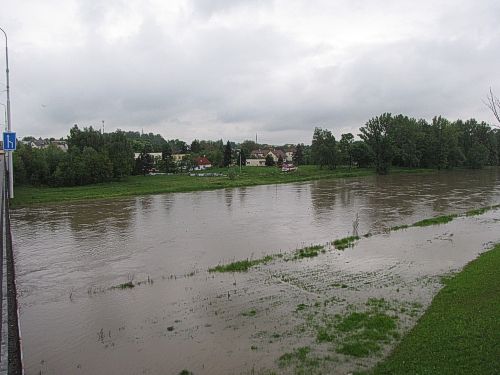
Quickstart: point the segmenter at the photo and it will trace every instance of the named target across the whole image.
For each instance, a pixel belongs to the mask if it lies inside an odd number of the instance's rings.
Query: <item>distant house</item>
[[[195,157],[194,163],[195,165],[193,169],[198,171],[207,169],[212,167],[212,165],[210,161],[205,157],[197,157],[196,159]]]
[[[172,154],[172,160],[176,163],[177,163],[181,162],[184,158],[184,157],[188,155],[189,154]]]
[[[152,153],[148,153],[148,155],[152,156],[154,160],[161,159],[162,157],[162,153],[160,152],[154,152]],[[134,153],[134,159],[138,159],[141,153]]]
[[[264,159],[269,152],[269,150],[265,150],[257,149],[259,150],[255,150],[251,151],[251,153],[249,157],[253,159]]]
[[[66,142],[67,141],[51,141],[50,144],[52,144],[56,146],[60,149],[65,152],[68,150],[68,146]]]
[[[54,140],[42,139],[41,137],[38,139],[30,139],[32,140],[21,141],[23,144],[28,146],[34,149],[44,149],[50,146],[50,145],[54,145],[63,151],[67,151],[68,150],[68,146],[66,141],[58,140]]]
[[[276,162],[278,161],[280,157],[284,161],[286,160],[286,156],[285,152],[279,149],[274,149],[276,150],[272,150],[268,153],[271,154],[273,156],[273,160]]]
[[[44,141],[41,137],[38,139],[34,139],[23,143],[31,147],[32,148],[41,149],[47,147],[49,144],[49,142],[45,140]]]
[[[265,166],[266,159],[257,159],[253,158],[255,159],[246,159],[246,166],[250,166],[255,167]]]
[[[287,155],[283,150],[279,149],[260,149],[256,150],[253,150],[250,155],[250,159],[265,159],[269,154],[272,158],[275,163],[279,160],[280,156],[284,162],[287,160]],[[290,160],[291,162],[291,157]]]

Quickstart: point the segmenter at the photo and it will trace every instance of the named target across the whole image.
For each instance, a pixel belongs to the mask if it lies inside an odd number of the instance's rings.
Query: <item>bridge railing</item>
[[[2,165],[0,178],[3,180],[0,184],[1,195],[0,234],[0,262],[2,266],[0,272],[0,291],[1,295],[0,304],[1,312],[0,337],[1,341],[0,350],[0,374],[17,375],[24,374],[22,354],[22,345],[19,322],[19,314],[16,283],[15,276],[15,267],[10,220],[8,185],[7,171],[5,173],[5,165]]]

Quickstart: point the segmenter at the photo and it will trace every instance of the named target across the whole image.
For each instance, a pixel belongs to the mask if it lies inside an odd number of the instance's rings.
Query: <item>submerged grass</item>
[[[496,205],[488,206],[471,210],[467,211],[464,215],[468,217],[480,215],[485,213],[493,209],[500,208],[500,204],[498,204]]]
[[[454,219],[460,215],[457,214],[452,214],[448,215],[444,215],[431,218],[422,220],[415,223],[411,226],[418,227],[422,227],[434,225],[443,224],[450,222]]]
[[[110,287],[110,289],[130,289],[135,287],[135,286],[132,281],[127,281],[129,282],[124,283],[114,286]]]
[[[321,251],[325,252],[324,251],[324,246],[320,245],[313,245],[296,250],[295,254],[293,258],[294,260],[298,259],[315,257],[318,256]]]
[[[253,310],[246,311],[241,314],[242,316],[249,317],[254,317],[257,313],[258,312],[254,309],[251,309]]]
[[[461,216],[470,217],[480,215],[495,209],[500,208],[500,203],[495,205],[487,206],[467,211],[461,214],[452,214],[439,216],[422,220],[414,223],[410,225],[406,224],[395,226],[390,228],[391,231],[395,231],[412,227],[424,227],[434,225],[444,224],[450,222],[456,218]]]
[[[358,236],[351,236],[335,240],[333,241],[333,245],[339,250],[343,250],[349,247],[353,246],[354,242],[360,239],[360,237]]]
[[[255,260],[248,259],[240,261],[236,261],[228,264],[223,265],[219,265],[208,270],[210,272],[244,272],[253,267],[260,264],[264,264],[269,262],[273,260],[275,256],[268,255],[264,257],[259,259],[253,259]]]
[[[323,325],[319,325],[315,328],[317,333],[316,338],[319,343],[328,342],[333,342],[337,343],[336,352],[347,355],[357,357],[366,357],[381,350],[382,344],[389,343],[393,338],[398,336],[396,323],[397,317],[389,315],[377,308],[362,312],[358,312],[354,311],[343,317],[337,315],[332,319],[326,319]]]
[[[500,244],[497,244],[493,249],[470,263],[458,274],[453,277],[445,279],[445,286],[437,295],[418,323],[402,341],[388,358],[373,370],[374,374],[500,374],[500,366]]]
[[[304,347],[300,347],[289,353],[283,354],[278,360],[278,364],[280,368],[293,367],[294,374],[299,375],[324,374],[322,366],[325,363],[333,360],[330,356],[320,357],[313,355],[311,348],[307,346]]]

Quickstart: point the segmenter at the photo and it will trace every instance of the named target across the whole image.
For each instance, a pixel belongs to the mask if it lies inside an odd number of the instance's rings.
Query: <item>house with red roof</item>
[[[195,158],[194,163],[195,165],[193,169],[198,171],[207,169],[212,167],[212,165],[210,161],[204,156],[203,157],[199,157]]]

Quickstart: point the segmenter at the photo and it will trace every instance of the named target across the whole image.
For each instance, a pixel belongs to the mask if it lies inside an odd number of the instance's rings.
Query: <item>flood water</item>
[[[472,218],[460,218],[447,225],[386,233],[386,229],[437,215],[463,212],[471,209],[500,203],[500,169],[489,169],[480,171],[460,171],[421,175],[397,175],[320,181],[190,193],[181,193],[19,209],[12,213],[26,374],[177,374],[184,368],[199,374],[249,373],[254,369],[274,369],[279,356],[304,340],[295,334],[273,343],[268,336],[273,331],[290,332],[301,318],[293,314],[297,301],[340,296],[347,302],[336,307],[340,311],[349,304],[362,303],[369,294],[427,305],[441,285],[435,277],[460,268],[493,242],[500,241],[499,210]],[[242,274],[211,274],[207,269],[218,264],[280,252],[287,253],[310,244],[322,244],[351,234],[353,219],[359,214],[359,233],[374,233],[353,248],[342,252],[332,250],[311,260],[289,262],[277,261]],[[357,361],[356,365],[341,357],[333,369],[339,373],[374,364],[373,360]],[[109,289],[128,281],[141,284],[132,289]],[[256,309],[258,319],[242,318],[241,311]],[[326,285],[335,285],[338,280],[350,287],[340,290]],[[406,329],[415,321],[413,316],[402,329]]]

